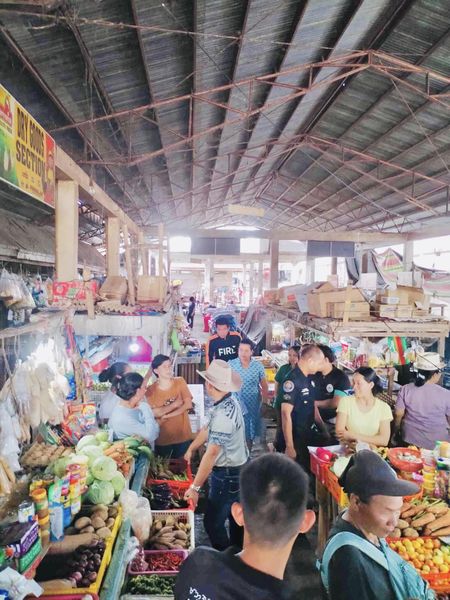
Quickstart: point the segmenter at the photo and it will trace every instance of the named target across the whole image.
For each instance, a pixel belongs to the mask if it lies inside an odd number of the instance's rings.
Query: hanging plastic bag
[[[136,509],[139,497],[136,492],[128,489],[124,489],[121,493],[119,497],[119,503],[121,504],[123,512],[123,519],[130,518],[135,509]]]
[[[15,276],[17,280],[17,284],[19,287],[21,294],[21,299],[12,306],[12,310],[32,309],[36,308],[36,304],[31,293],[29,289],[22,278],[18,276]]]
[[[131,525],[134,534],[142,546],[148,541],[153,520],[149,501],[147,498],[139,497],[135,510],[132,512],[130,517]]]
[[[22,293],[17,281],[16,275],[10,274],[6,269],[2,269],[0,276],[0,297],[4,303],[7,308],[20,301],[22,297]]]

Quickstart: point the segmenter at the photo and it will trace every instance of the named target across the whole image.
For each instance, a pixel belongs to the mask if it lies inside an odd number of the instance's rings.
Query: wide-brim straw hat
[[[440,356],[439,353],[431,352],[424,352],[426,353],[417,354],[415,363],[414,364],[415,369],[425,371],[435,371],[443,369],[445,365]]]
[[[239,391],[242,385],[242,380],[238,373],[235,372],[228,363],[219,359],[213,360],[206,371],[197,371],[198,374],[215,388],[224,392],[235,392]]]

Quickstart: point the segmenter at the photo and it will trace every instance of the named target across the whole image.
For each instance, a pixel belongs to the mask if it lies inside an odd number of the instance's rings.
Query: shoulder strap
[[[340,532],[331,538],[326,547],[321,561],[318,561],[318,567],[320,571],[323,584],[328,592],[328,579],[329,563],[332,557],[337,550],[346,545],[354,546],[364,553],[385,569],[389,570],[387,559],[381,551],[368,541],[353,533],[349,532]]]

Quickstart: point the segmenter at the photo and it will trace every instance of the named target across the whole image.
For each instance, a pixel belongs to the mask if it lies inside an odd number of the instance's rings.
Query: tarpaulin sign
[[[49,206],[54,207],[55,203],[55,142],[46,132],[14,98],[4,87],[0,85],[0,178],[15,187]]]

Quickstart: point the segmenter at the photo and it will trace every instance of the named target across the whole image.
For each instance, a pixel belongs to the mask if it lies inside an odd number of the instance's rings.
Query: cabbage
[[[104,430],[100,430],[95,436],[95,439],[99,442],[107,442],[109,438],[109,435],[108,431]]]
[[[111,504],[114,500],[114,488],[112,484],[108,481],[99,481],[95,480],[89,488],[87,495],[87,499],[90,503],[95,504],[102,504],[107,505]]]
[[[88,466],[90,467],[96,459],[102,456],[103,456],[103,450],[98,446],[86,446],[79,451],[79,454],[87,456],[89,460],[88,462]]]
[[[118,471],[111,480],[111,484],[113,485],[116,497],[119,496],[125,487],[126,483],[125,477],[123,475],[120,471]]]
[[[83,448],[87,446],[98,445],[98,443],[94,435],[86,435],[80,439],[76,446],[76,451],[78,452]]]
[[[94,478],[103,481],[110,481],[116,475],[117,471],[117,466],[114,460],[109,457],[101,456],[95,460],[91,466],[91,471]]]
[[[89,487],[95,480],[90,470],[88,470],[86,478],[86,483]]]
[[[89,457],[83,454],[73,454],[69,457],[69,461],[68,464],[75,464],[88,466]]]
[[[111,444],[108,442],[100,442],[99,445],[100,449],[101,447],[102,451],[104,451],[111,447]]]
[[[61,478],[63,478],[66,472],[66,468],[69,463],[70,459],[67,457],[59,457],[53,464],[53,473],[56,477]]]

